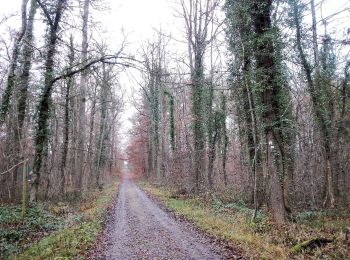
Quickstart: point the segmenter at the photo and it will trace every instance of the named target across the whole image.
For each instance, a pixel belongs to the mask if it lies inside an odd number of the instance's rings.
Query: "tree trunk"
[[[279,179],[278,172],[276,165],[274,161],[274,156],[273,145],[275,142],[272,131],[267,131],[267,164],[269,176],[270,186],[270,202],[274,220],[278,224],[284,224],[286,220],[286,212],[284,203],[283,190]]]
[[[68,151],[69,139],[70,117],[69,119],[70,95],[70,91],[73,86],[73,78],[71,77],[67,79],[66,86],[65,100],[64,113],[64,120],[63,139],[62,156],[60,170],[61,175],[60,176],[60,193],[63,197],[64,196],[65,188],[65,174],[67,157]],[[70,43],[70,53],[68,59],[69,57],[69,67],[72,67],[73,65],[75,53],[74,52],[73,37],[71,34]]]
[[[32,48],[33,40],[33,34],[34,18],[36,13],[37,7],[36,0],[32,0],[29,12],[24,38],[24,43],[21,55],[23,58],[23,62],[20,74],[18,78],[19,94],[17,106],[17,120],[14,124],[14,152],[16,159],[17,163],[23,160],[25,155],[23,153],[24,149],[23,145],[25,144],[20,141],[23,139],[23,127],[26,113],[27,101],[27,96],[29,84],[29,73],[31,68],[33,47]],[[18,167],[13,171],[17,174]],[[17,182],[12,185],[16,186]],[[17,178],[13,179],[17,181]]]
[[[65,1],[58,0],[56,5],[55,12],[55,17],[50,27],[48,35],[48,42],[46,58],[45,64],[44,85],[43,91],[40,97],[38,108],[38,116],[36,132],[35,139],[35,154],[33,171],[34,179],[32,188],[31,192],[31,196],[30,200],[32,202],[37,200],[40,182],[40,175],[42,163],[47,147],[49,135],[48,122],[50,117],[51,105],[51,97],[53,84],[54,62],[54,57],[56,50],[57,38],[58,40],[57,34],[59,29],[59,25],[64,8],[65,4]]]
[[[90,121],[89,132],[88,147],[87,156],[87,160],[88,162],[93,161],[93,136],[95,125],[96,104],[97,88],[97,83],[94,88],[91,111]],[[90,164],[90,168],[88,173],[89,175],[89,179],[88,177],[87,184],[88,190],[90,189],[93,184],[92,180],[94,180],[94,165],[92,164]]]
[[[100,180],[101,174],[101,170],[104,171],[105,169],[104,168],[106,160],[106,147],[107,125],[107,109],[108,101],[107,103],[108,90],[107,73],[106,69],[105,64],[102,64],[102,71],[103,75],[102,76],[101,89],[100,100],[101,98],[100,119],[100,128],[97,147],[98,149],[97,153],[96,168],[95,172],[96,176],[96,187],[101,190],[102,186]]]
[[[13,48],[12,53],[10,66],[8,74],[6,87],[2,97],[0,111],[0,127],[4,122],[7,114],[10,108],[10,104],[11,98],[16,82],[17,78],[15,73],[16,73],[17,66],[20,50],[20,46],[22,39],[25,35],[27,26],[27,6],[28,0],[22,0],[21,11],[21,15],[22,23],[20,31],[17,35],[15,39]]]
[[[278,130],[274,129],[280,120],[279,115],[280,104],[277,96],[281,91],[281,83],[277,79],[278,71],[276,64],[276,53],[274,45],[274,37],[277,35],[272,34],[271,12],[272,8],[272,0],[256,0],[252,17],[256,36],[259,40],[256,43],[255,49],[257,72],[257,79],[260,90],[260,96],[263,107],[262,119],[264,126],[264,135],[266,139],[267,155],[267,167],[270,179],[270,204],[274,220],[279,224],[283,224],[286,220],[286,214],[283,193],[283,189],[281,181],[278,175],[277,159],[275,153],[282,154],[284,150],[283,143],[278,141],[283,139]],[[283,172],[283,175],[288,173]]]
[[[229,142],[229,138],[227,134],[227,129],[226,122],[227,114],[226,99],[223,93],[222,98],[222,102],[223,120],[222,132],[223,144],[223,149],[222,164],[222,168],[224,180],[225,187],[228,183],[227,176],[227,171],[226,169],[228,148]]]
[[[198,192],[202,189],[204,185],[203,180],[205,165],[205,144],[204,127],[203,104],[203,85],[204,81],[203,68],[203,57],[202,50],[195,50],[194,65],[194,69],[192,77],[192,98],[193,128],[194,154],[194,161],[195,183],[195,191]]]
[[[29,81],[29,74],[31,67],[32,63],[33,49],[32,45],[33,43],[33,34],[34,20],[36,12],[38,6],[36,0],[32,0],[27,23],[27,27],[24,39],[25,41],[23,48],[23,63],[20,77],[20,81],[19,86],[20,94],[17,107],[18,126],[17,139],[21,141],[22,137],[23,126],[26,113],[27,102],[27,98]]]
[[[78,135],[78,151],[77,166],[75,180],[75,189],[80,193],[82,189],[82,180],[85,173],[84,173],[86,161],[85,160],[86,137],[85,133],[86,125],[86,102],[87,80],[87,71],[85,70],[81,72],[80,85],[80,91],[79,96],[80,94],[79,111],[79,116],[78,121],[79,119],[78,128],[79,128]],[[87,59],[88,49],[88,26],[89,12],[90,0],[84,0],[83,14],[82,19],[83,24],[82,25],[82,53],[81,60],[82,64],[86,63]]]
[[[302,66],[305,74],[313,106],[314,113],[316,117],[316,123],[319,124],[322,141],[324,160],[326,164],[325,174],[326,178],[326,194],[324,202],[325,206],[329,201],[332,208],[335,204],[334,188],[333,185],[333,176],[331,160],[332,153],[331,148],[331,135],[329,127],[327,124],[329,120],[326,115],[329,111],[325,112],[324,103],[327,103],[322,100],[322,96],[320,96],[320,90],[316,88],[315,80],[312,75],[312,67],[308,60],[303,48],[302,39],[301,14],[296,0],[293,0],[292,4],[294,21],[296,28],[296,33],[297,47]],[[313,22],[312,26],[313,30],[313,47],[316,70],[315,77],[317,80],[320,76],[319,54],[317,40],[316,18],[314,2],[313,0],[311,2],[312,16]],[[321,89],[321,86],[317,87]]]

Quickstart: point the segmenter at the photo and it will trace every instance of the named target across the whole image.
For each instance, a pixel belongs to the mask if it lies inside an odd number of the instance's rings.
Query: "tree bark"
[[[32,44],[33,46],[33,38],[34,20],[36,12],[38,6],[36,0],[32,0],[27,23],[27,27],[24,39],[23,54],[23,65],[19,79],[20,78],[19,88],[20,94],[17,107],[18,128],[17,134],[18,138],[15,139],[21,140],[22,136],[24,120],[26,115],[27,99],[29,83],[29,74],[31,67],[32,63],[33,49]]]
[[[257,72],[257,79],[260,90],[260,96],[263,107],[262,117],[264,125],[264,134],[266,142],[267,152],[267,167],[270,179],[270,204],[274,220],[279,224],[285,223],[286,219],[285,201],[284,201],[282,184],[278,175],[278,171],[275,154],[276,145],[281,155],[283,150],[282,144],[278,141],[283,139],[278,131],[274,128],[279,121],[278,115],[280,106],[278,102],[277,96],[280,91],[281,86],[276,75],[278,74],[276,66],[274,40],[272,37],[277,37],[271,33],[272,27],[271,18],[272,0],[255,0],[254,10],[252,15],[254,27],[257,39],[255,49]]]
[[[86,107],[87,75],[87,71],[83,70],[81,74],[80,83],[80,91],[79,96],[80,94],[79,110],[78,129],[79,127],[78,136],[78,151],[77,166],[75,180],[75,187],[78,192],[81,192],[82,186],[82,180],[84,175],[85,165],[85,152],[86,136],[85,132],[86,126]],[[88,48],[88,26],[89,12],[90,0],[84,0],[83,4],[82,29],[82,52],[81,61],[83,64],[87,62]]]
[[[73,78],[71,77],[67,79],[66,86],[65,100],[64,113],[64,120],[63,139],[62,156],[60,170],[60,192],[61,196],[64,196],[65,190],[65,175],[67,158],[69,141],[70,118],[69,114],[70,102],[70,93],[71,89],[73,86]],[[68,56],[69,62],[69,67],[72,67],[73,65],[75,53],[74,48],[73,37],[71,34],[70,41],[70,52]]]
[[[51,97],[53,84],[54,64],[54,57],[56,50],[57,41],[58,37],[57,36],[59,29],[59,25],[64,9],[66,1],[64,0],[57,0],[54,14],[54,18],[53,22],[50,26],[48,37],[48,43],[45,64],[44,85],[42,94],[40,95],[40,99],[38,107],[38,121],[36,130],[35,141],[35,154],[33,171],[34,179],[32,188],[31,193],[31,202],[36,201],[38,197],[38,193],[39,189],[41,168],[44,156],[47,149],[48,139],[49,138],[48,121],[50,117],[51,105]]]
[[[25,35],[27,27],[27,6],[28,0],[22,0],[21,11],[21,17],[22,23],[21,28],[15,39],[13,48],[12,53],[10,66],[8,74],[6,87],[4,93],[2,97],[0,111],[0,127],[4,122],[7,114],[10,108],[10,104],[11,98],[16,82],[17,78],[15,72],[16,74],[17,65],[20,51],[20,47],[22,40]]]
[[[329,127],[327,123],[329,120],[323,111],[325,109],[321,99],[320,92],[316,87],[315,80],[320,77],[319,51],[318,52],[317,35],[316,18],[314,0],[311,1],[312,17],[313,22],[312,26],[313,30],[313,47],[316,71],[314,78],[312,74],[312,67],[305,54],[302,41],[301,13],[297,1],[293,0],[292,4],[294,20],[296,31],[297,48],[303,69],[306,76],[307,83],[313,106],[314,113],[316,117],[316,123],[319,125],[321,134],[324,157],[326,164],[325,174],[326,180],[326,195],[324,201],[324,206],[329,200],[331,208],[335,206],[335,200],[333,182],[333,176],[331,160],[332,153],[331,148],[331,135]]]
[[[107,127],[107,109],[108,101],[107,103],[108,89],[108,81],[107,77],[106,64],[102,64],[102,70],[103,76],[102,74],[101,90],[100,97],[101,101],[100,114],[100,127],[97,147],[98,147],[96,164],[96,168],[95,172],[96,176],[96,187],[100,189],[101,191],[102,187],[100,180],[101,170],[101,169],[104,170],[104,165],[106,161],[106,149]]]

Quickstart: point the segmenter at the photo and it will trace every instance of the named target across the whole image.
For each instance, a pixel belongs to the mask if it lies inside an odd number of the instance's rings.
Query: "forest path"
[[[117,202],[111,213],[111,218],[107,225],[107,247],[105,251],[105,259],[210,259],[224,259],[228,257],[221,256],[222,249],[214,245],[205,237],[183,223],[178,222],[160,208],[130,179],[126,178],[121,181]]]

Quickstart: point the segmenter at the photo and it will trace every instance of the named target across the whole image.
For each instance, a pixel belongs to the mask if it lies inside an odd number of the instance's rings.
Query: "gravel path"
[[[157,206],[135,183],[125,178],[121,183],[117,203],[112,211],[111,218],[107,226],[107,245],[104,253],[106,259],[211,259],[226,259],[227,257],[220,256],[223,251],[212,243],[207,238],[183,224],[178,222]]]

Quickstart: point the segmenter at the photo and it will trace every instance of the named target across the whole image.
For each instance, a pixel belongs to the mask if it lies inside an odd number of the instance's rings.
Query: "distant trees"
[[[268,209],[276,223],[283,224],[289,219],[290,213],[301,208],[333,207],[347,202],[349,184],[346,180],[349,176],[349,119],[348,98],[349,70],[348,43],[341,36],[330,33],[328,18],[321,15],[319,11],[325,2],[294,0],[283,2],[268,0],[245,1],[241,0],[226,0],[224,6],[225,16],[220,10],[222,1],[185,1],[179,0],[178,14],[184,23],[185,41],[174,39],[188,54],[176,53],[172,63],[164,62],[167,66],[157,66],[154,73],[149,64],[157,65],[156,59],[146,59],[147,76],[142,83],[142,99],[129,148],[129,157],[133,165],[148,177],[157,176],[157,181],[176,186],[179,193],[225,192],[230,189],[237,196],[231,199],[242,198],[255,209],[254,220],[259,210]],[[170,60],[172,36],[166,36],[170,43],[162,48],[163,60]],[[164,154],[157,152],[159,134],[171,150]],[[157,174],[156,163],[159,159],[164,166],[164,174]],[[223,49],[224,38],[221,28],[223,21],[228,50]],[[222,54],[228,57],[227,67],[219,61]],[[322,24],[325,34],[320,38],[317,28]],[[164,134],[159,125],[166,125],[170,134]],[[334,17],[342,13],[340,11],[328,17]],[[150,75],[162,75],[158,80]],[[310,16],[309,24],[304,20]]]

